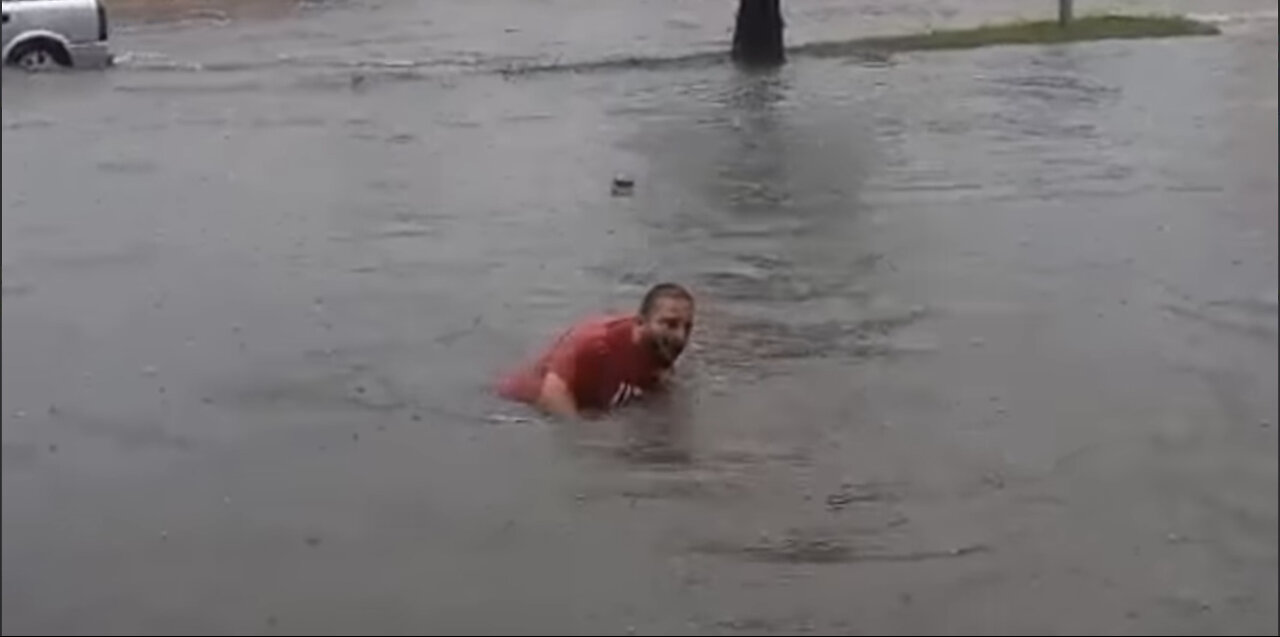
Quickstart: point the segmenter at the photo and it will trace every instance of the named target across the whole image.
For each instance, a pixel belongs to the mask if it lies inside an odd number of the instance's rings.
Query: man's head
[[[687,344],[693,324],[694,310],[693,296],[686,288],[674,283],[661,283],[651,288],[644,296],[636,318],[638,339],[649,348],[667,366],[673,364]]]

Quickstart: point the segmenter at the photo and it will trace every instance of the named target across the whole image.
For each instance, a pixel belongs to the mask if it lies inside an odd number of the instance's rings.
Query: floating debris
[[[841,483],[840,489],[828,495],[824,499],[828,511],[836,512],[841,511],[853,503],[879,502],[891,499],[891,495],[882,491],[873,484],[858,484],[847,480]]]
[[[828,511],[838,511],[843,510],[846,506],[854,501],[854,494],[844,492],[827,495],[825,500]]]
[[[611,187],[612,196],[630,196],[634,191],[635,181],[631,176],[621,173],[614,176]]]
[[[983,484],[997,490],[1005,488],[1005,482],[1004,478],[1000,473],[992,471],[983,475],[982,480]]]

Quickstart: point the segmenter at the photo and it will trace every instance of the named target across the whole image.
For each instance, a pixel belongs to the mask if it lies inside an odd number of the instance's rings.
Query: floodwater
[[[354,633],[927,634],[1273,634],[1277,633],[1277,41],[1273,2],[1126,2],[1125,7],[1217,12],[1227,31],[1222,37],[900,55],[888,60],[797,59],[778,73],[744,74],[710,61],[658,68],[594,63],[618,57],[678,56],[724,46],[732,6],[667,2],[317,2],[267,11],[193,9],[180,24],[150,22],[134,0],[113,43],[123,62],[107,72],[3,76],[3,630],[5,634],[341,634]],[[682,363],[685,399],[669,413],[633,413],[581,426],[552,425],[491,395],[488,383],[582,313],[632,306],[650,282],[685,281],[701,299],[695,346]],[[788,1],[793,43],[988,19],[1014,7],[1014,2]],[[631,197],[611,197],[610,178],[621,171],[637,178]]]

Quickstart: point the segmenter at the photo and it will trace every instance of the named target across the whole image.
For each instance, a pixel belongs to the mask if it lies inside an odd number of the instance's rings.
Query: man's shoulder
[[[620,314],[600,314],[586,317],[577,322],[571,329],[571,333],[592,336],[605,336],[629,324],[631,316]]]
[[[629,315],[611,314],[604,314],[587,317],[581,320],[572,327],[569,333],[569,340],[577,347],[588,347],[601,350],[607,349],[615,336],[628,326],[631,319]]]

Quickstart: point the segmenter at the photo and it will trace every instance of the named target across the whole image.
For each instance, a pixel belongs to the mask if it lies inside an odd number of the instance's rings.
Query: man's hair
[[[639,314],[644,317],[649,316],[660,299],[668,298],[686,301],[690,303],[694,301],[692,294],[684,287],[675,283],[666,282],[655,285],[646,292],[641,302]]]

